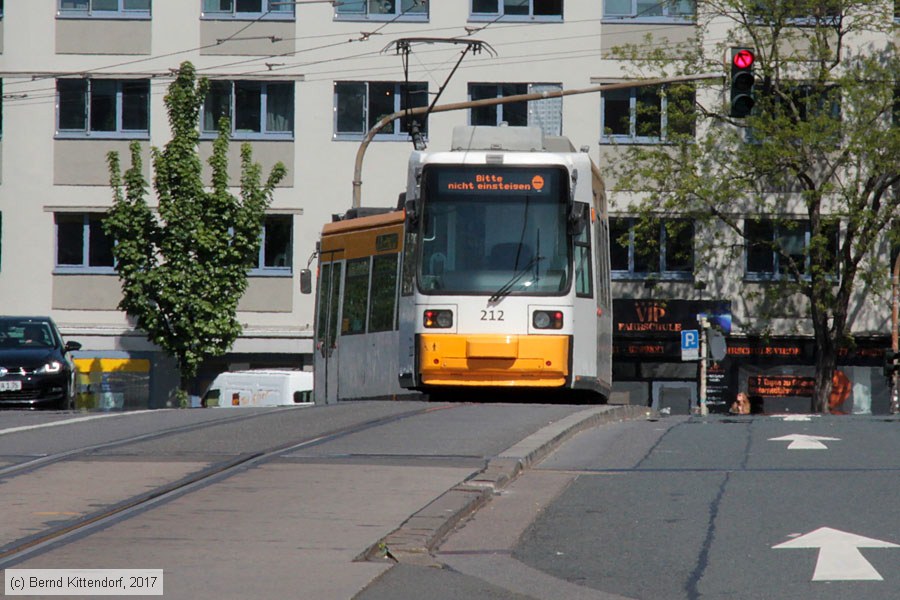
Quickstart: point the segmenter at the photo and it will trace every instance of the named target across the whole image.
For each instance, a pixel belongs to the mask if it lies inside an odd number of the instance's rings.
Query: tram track
[[[456,408],[462,405],[439,405],[387,415],[336,428],[310,436],[306,439],[279,444],[260,451],[242,454],[225,461],[218,462],[175,481],[160,485],[150,490],[88,514],[75,521],[61,524],[0,546],[0,569],[8,568],[30,557],[88,535],[150,509],[230,477],[288,453],[322,444],[358,433],[431,412]],[[98,450],[119,446],[223,423],[223,420],[195,424],[77,449],[6,468],[0,471],[0,478],[18,475]],[[230,421],[242,419],[237,417]]]
[[[274,408],[270,411],[236,415],[212,421],[205,421],[172,427],[143,434],[100,443],[51,454],[0,468],[0,479],[6,479],[31,472],[36,469],[51,465],[66,460],[70,460],[90,453],[119,447],[141,442],[159,439],[171,435],[176,435],[214,426],[224,425],[266,417],[276,413],[298,409],[292,408]]]

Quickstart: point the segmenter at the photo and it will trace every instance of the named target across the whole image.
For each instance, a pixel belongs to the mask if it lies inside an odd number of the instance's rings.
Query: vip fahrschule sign
[[[677,339],[682,331],[699,329],[698,315],[705,315],[712,325],[727,335],[731,330],[731,301],[653,300],[614,300],[613,312],[614,316],[614,331],[616,336],[650,338],[672,338]]]

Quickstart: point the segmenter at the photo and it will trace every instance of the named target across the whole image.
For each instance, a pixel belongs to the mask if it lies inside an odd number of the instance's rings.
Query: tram
[[[538,127],[455,127],[450,151],[413,151],[409,161],[407,188],[396,209],[356,209],[324,226],[320,240],[315,328],[315,392],[317,404],[364,398],[395,398],[406,394],[462,391],[547,393],[547,401],[579,395],[602,403],[611,389],[612,323],[608,216],[602,177],[586,152],[577,152],[567,138],[544,136]]]

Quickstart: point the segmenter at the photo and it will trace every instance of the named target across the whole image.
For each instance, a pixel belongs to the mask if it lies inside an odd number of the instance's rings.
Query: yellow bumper
[[[472,335],[422,334],[419,339],[419,365],[422,384],[430,385],[465,386],[513,386],[558,387],[564,385],[568,374],[569,336],[539,335]]]

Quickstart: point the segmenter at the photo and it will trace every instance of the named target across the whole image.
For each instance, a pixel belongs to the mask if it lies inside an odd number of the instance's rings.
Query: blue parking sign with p
[[[699,330],[683,330],[681,333],[681,347],[686,350],[699,348]]]
[[[683,330],[681,333],[681,346],[682,360],[699,360],[699,345],[700,339],[698,330]]]

